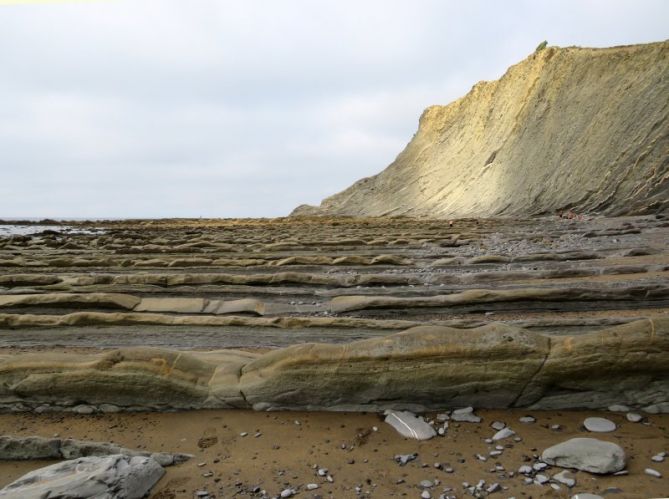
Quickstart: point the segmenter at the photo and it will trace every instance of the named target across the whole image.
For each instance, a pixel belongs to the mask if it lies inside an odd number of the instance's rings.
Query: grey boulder
[[[40,499],[50,497],[65,497],[69,499],[139,499],[145,496],[165,473],[164,469],[151,457],[116,455],[101,457],[86,457],[62,462],[30,472],[0,490],[0,499]]]
[[[541,457],[545,463],[564,468],[571,468],[598,474],[606,474],[618,472],[625,468],[626,457],[623,449],[615,443],[589,438],[574,438],[544,450]]]

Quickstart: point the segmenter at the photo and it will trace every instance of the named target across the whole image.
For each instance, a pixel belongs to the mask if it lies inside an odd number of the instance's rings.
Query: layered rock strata
[[[120,410],[162,410],[208,408],[229,408],[325,410],[439,409],[470,405],[493,408],[517,407],[546,408],[604,408],[616,402],[657,412],[669,410],[669,319],[647,319],[579,336],[545,336],[499,323],[466,330],[442,327],[417,327],[397,334],[343,345],[303,344],[259,354],[236,351],[180,352],[147,348],[124,349],[96,355],[47,353],[3,356],[0,360],[0,402],[5,410],[70,410],[111,404]]]

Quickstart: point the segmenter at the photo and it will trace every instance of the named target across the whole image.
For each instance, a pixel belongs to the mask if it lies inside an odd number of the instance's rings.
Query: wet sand
[[[645,424],[628,422],[623,414],[576,411],[547,412],[515,410],[497,411],[476,411],[484,420],[480,423],[451,423],[446,436],[422,442],[403,438],[376,414],[334,413],[262,413],[243,411],[200,411],[181,413],[149,413],[82,416],[60,414],[28,415],[0,414],[0,433],[21,436],[35,435],[110,441],[127,447],[153,451],[176,451],[195,454],[187,463],[170,468],[152,492],[151,498],[193,498],[196,491],[207,491],[214,497],[260,497],[258,490],[266,490],[271,497],[290,487],[298,491],[298,497],[356,497],[355,487],[361,486],[361,497],[420,497],[422,480],[440,481],[431,491],[435,498],[447,487],[458,497],[464,497],[462,482],[475,484],[482,479],[488,484],[496,482],[506,488],[492,497],[567,497],[578,492],[596,493],[607,497],[634,498],[663,497],[669,494],[669,459],[662,463],[651,462],[651,456],[669,449],[669,415],[649,415]],[[628,454],[628,476],[601,476],[575,471],[577,483],[571,491],[564,485],[557,491],[546,485],[523,485],[523,475],[508,476],[524,464],[532,464],[545,448],[571,438],[591,436],[618,443]],[[496,432],[489,425],[494,421],[505,421],[522,439],[521,443],[509,438],[497,443],[505,447],[501,456],[489,457],[494,446],[483,442]],[[0,483],[5,484],[27,472],[49,463],[42,461],[0,463]],[[620,426],[614,433],[593,435],[582,428],[583,419],[591,415],[605,416]],[[417,459],[402,467],[394,461],[394,455],[418,453]],[[647,466],[660,471],[666,478],[659,479],[643,474]],[[318,476],[315,468],[327,468],[334,482]],[[519,423],[518,417],[532,414],[538,421],[530,424]],[[319,484],[318,490],[305,491],[308,483]],[[544,474],[551,476],[562,469],[550,468]],[[484,463],[475,454],[489,456]],[[495,471],[495,465],[502,465],[506,471]],[[556,423],[562,427],[557,431],[550,428]],[[452,474],[443,470],[453,467]]]

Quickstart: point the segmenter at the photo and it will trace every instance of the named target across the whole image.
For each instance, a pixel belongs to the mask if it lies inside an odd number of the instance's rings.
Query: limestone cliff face
[[[577,211],[613,215],[650,213],[669,210],[669,41],[658,43],[600,49],[550,47],[535,53],[511,68],[498,81],[477,83],[466,96],[445,106],[433,106],[423,111],[416,134],[394,162],[378,175],[360,180],[347,189],[324,200],[319,207],[301,206],[292,215],[400,215],[437,217],[534,215],[567,208]]]

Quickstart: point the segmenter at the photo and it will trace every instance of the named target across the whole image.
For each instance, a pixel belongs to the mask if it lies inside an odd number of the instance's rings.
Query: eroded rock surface
[[[386,408],[416,410],[466,406],[487,407],[608,407],[614,399],[631,407],[666,404],[669,400],[669,319],[644,320],[576,337],[551,338],[500,323],[467,330],[434,326],[415,327],[399,334],[341,345],[323,344],[297,345],[260,354],[236,351],[182,352],[148,348],[124,349],[102,354],[31,354],[0,357],[0,402],[5,409],[36,408],[43,405],[74,409],[77,403],[96,407],[109,403],[121,408],[176,409],[215,407],[252,407],[257,410],[278,409],[373,410]],[[620,383],[611,382],[617,375]]]

